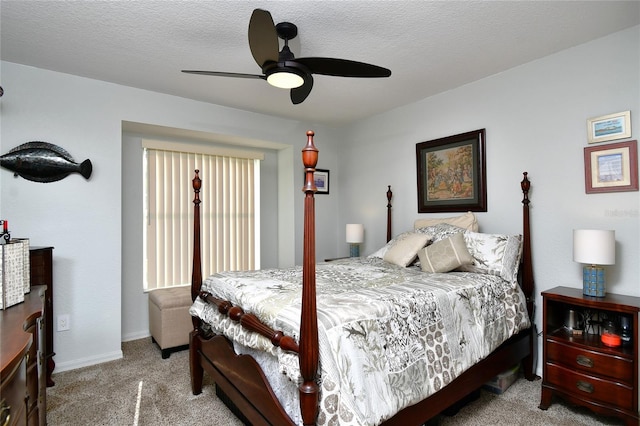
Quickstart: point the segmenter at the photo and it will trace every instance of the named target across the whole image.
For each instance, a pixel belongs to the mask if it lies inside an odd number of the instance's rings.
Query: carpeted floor
[[[205,386],[202,394],[194,397],[190,390],[188,359],[188,351],[175,352],[166,360],[161,359],[160,351],[149,338],[123,343],[124,359],[60,373],[54,373],[55,386],[47,389],[47,421],[50,426],[74,425],[172,425],[216,425],[233,426],[242,424],[215,396],[213,383],[205,376]],[[620,420],[598,417],[583,409],[568,407],[558,400],[546,412],[537,408],[540,396],[540,381],[529,382],[521,377],[503,394],[498,396],[482,390],[479,398],[465,406],[454,417],[441,416],[440,424],[461,426],[520,425],[525,426],[574,425],[622,425]]]

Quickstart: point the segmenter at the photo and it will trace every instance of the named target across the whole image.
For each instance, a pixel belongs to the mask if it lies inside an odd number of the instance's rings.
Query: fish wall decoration
[[[19,175],[28,180],[45,183],[57,181],[63,179],[71,173],[79,173],[86,179],[90,178],[92,171],[92,164],[89,158],[80,164],[76,163],[69,153],[61,147],[46,142],[36,141],[31,141],[16,147],[0,157],[0,166],[13,171],[15,176]]]

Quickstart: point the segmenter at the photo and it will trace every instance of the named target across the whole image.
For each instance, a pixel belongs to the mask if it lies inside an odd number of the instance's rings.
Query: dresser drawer
[[[12,426],[17,425],[22,425],[26,424],[26,410],[25,397],[26,357],[23,356],[18,365],[15,366],[13,371],[8,372],[7,376],[2,378],[0,386],[0,420],[5,421],[8,415],[9,421],[7,424]]]
[[[631,359],[621,357],[584,349],[552,340],[548,339],[546,350],[546,359],[557,364],[561,364],[571,369],[576,369],[590,375],[597,375],[606,376],[626,383],[631,385],[633,381],[634,365]]]
[[[607,403],[624,409],[631,410],[634,406],[634,395],[633,388],[623,383],[613,381],[598,377],[580,373],[547,361],[545,380],[547,383],[578,397],[587,398]]]

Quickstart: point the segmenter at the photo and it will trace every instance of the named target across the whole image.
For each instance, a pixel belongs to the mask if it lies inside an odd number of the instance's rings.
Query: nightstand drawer
[[[577,372],[572,371],[567,368],[548,362],[546,366],[546,372],[545,381],[560,389],[579,397],[596,400],[629,410],[634,407],[633,394],[633,387],[624,384]]]
[[[557,364],[561,364],[571,369],[576,369],[591,375],[600,375],[623,381],[628,384],[632,384],[634,369],[633,361],[630,359],[579,348],[574,346],[549,339],[547,339],[547,361],[553,362]]]

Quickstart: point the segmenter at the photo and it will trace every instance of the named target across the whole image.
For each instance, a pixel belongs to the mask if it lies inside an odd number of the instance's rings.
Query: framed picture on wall
[[[485,154],[485,128],[473,131],[416,144],[418,207],[418,213],[441,212],[463,212],[470,211],[483,212],[487,211],[486,175]]]
[[[588,143],[595,143],[620,139],[631,137],[631,131],[630,110],[593,118],[587,120],[587,129]]]
[[[323,169],[316,169],[314,173],[314,180],[317,190],[316,194],[329,194],[329,183],[330,185],[329,177],[330,173],[329,170]]]
[[[638,191],[639,187],[638,180],[638,169],[637,140],[629,141],[584,148],[585,176],[585,189],[586,193],[620,192],[631,191]]]

